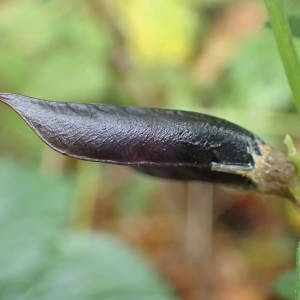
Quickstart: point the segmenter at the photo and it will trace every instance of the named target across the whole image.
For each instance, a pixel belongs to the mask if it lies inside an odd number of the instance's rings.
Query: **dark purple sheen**
[[[0,100],[14,109],[28,124],[44,142],[57,151],[66,155],[80,159],[127,165],[155,176],[185,180],[203,180],[228,183],[250,183],[247,178],[229,170],[250,170],[254,168],[253,154],[261,155],[259,145],[264,143],[250,132],[230,122],[209,115],[192,112],[163,109],[130,107],[99,104],[90,104],[47,101],[13,94],[1,93]],[[220,166],[224,172],[210,170],[213,166]]]

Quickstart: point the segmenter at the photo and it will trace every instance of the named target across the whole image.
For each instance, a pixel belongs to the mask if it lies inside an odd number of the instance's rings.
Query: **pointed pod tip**
[[[0,97],[3,98],[9,98],[11,96],[16,96],[16,94],[9,93],[5,92],[0,92]]]
[[[8,105],[9,105],[10,95],[12,94],[6,93],[0,93],[0,102],[2,102]]]
[[[16,98],[17,96],[17,95],[9,93],[0,92],[0,101],[5,102],[3,103],[8,103],[8,101]]]
[[[6,93],[0,92],[0,99],[6,99],[9,94],[10,93]]]
[[[23,106],[24,102],[28,102],[29,100],[33,100],[34,98],[29,97],[21,95],[10,93],[8,93],[0,92],[0,102],[2,102],[8,105],[15,110],[16,110],[22,106]]]

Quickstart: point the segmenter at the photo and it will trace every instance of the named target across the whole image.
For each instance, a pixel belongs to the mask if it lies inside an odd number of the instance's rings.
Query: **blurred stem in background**
[[[270,20],[280,54],[291,89],[293,93],[294,99],[295,104],[299,114],[300,112],[300,84],[299,86],[300,78],[300,64],[295,47],[293,42],[293,38],[291,30],[289,25],[288,20],[285,14],[283,5],[281,0],[265,0],[266,5],[269,13]],[[296,294],[295,299],[300,299],[300,241],[298,241],[296,257],[296,272],[297,276],[296,281]]]
[[[295,104],[298,111],[300,114],[300,86],[299,84],[300,80],[300,64],[295,47],[293,42],[293,38],[291,30],[289,25],[288,20],[285,14],[283,5],[281,0],[265,0],[266,5],[269,13],[270,20],[280,54],[290,86],[293,93]]]
[[[185,232],[186,244],[186,252],[189,262],[197,267],[197,268],[205,270],[206,277],[200,279],[198,284],[203,286],[203,293],[202,298],[208,299],[212,299],[215,297],[213,287],[214,284],[213,279],[213,274],[214,272],[212,259],[213,255],[213,209],[214,187],[212,184],[196,182],[198,183],[186,183],[185,185],[187,202],[186,209],[186,228]]]

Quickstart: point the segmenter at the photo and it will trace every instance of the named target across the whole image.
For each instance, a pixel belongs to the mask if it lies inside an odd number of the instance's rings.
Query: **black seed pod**
[[[191,112],[163,109],[128,107],[100,104],[88,104],[47,101],[13,94],[1,93],[0,100],[10,106],[19,114],[44,142],[57,151],[72,157],[87,160],[127,165],[154,176],[183,180],[202,180],[251,187],[263,192],[290,196],[286,185],[294,178],[294,168],[285,155],[267,145],[260,139],[250,132],[230,122],[209,115]]]

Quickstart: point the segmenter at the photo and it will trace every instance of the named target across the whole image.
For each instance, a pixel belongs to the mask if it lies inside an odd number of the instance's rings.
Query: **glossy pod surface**
[[[100,104],[90,104],[47,101],[13,94],[1,93],[0,100],[13,108],[48,145],[57,151],[72,157],[88,160],[128,165],[155,176],[185,180],[203,180],[216,182],[242,184],[256,186],[255,180],[246,174],[256,169],[256,158],[263,156],[264,142],[250,132],[230,122],[209,115],[192,112],[163,109],[128,107]]]

